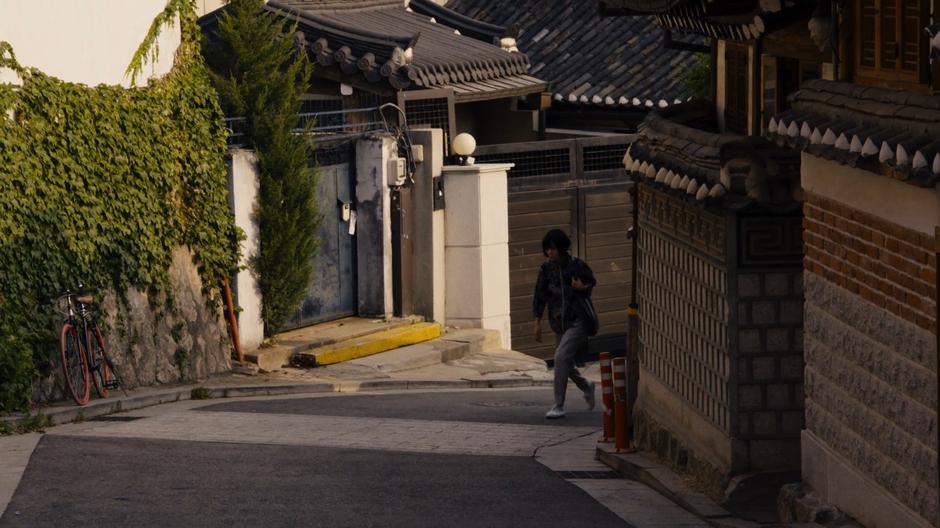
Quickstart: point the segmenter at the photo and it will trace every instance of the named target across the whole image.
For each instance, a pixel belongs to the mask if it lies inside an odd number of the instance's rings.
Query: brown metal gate
[[[584,139],[535,142],[478,147],[476,157],[479,162],[511,162],[517,164],[509,173],[509,238],[511,297],[512,348],[543,359],[551,359],[554,346],[547,322],[543,322],[543,344],[533,341],[532,295],[538,268],[544,260],[541,250],[541,240],[548,229],[557,228],[565,230],[572,239],[572,254],[585,260],[594,271],[598,281],[593,297],[601,322],[599,337],[625,338],[630,284],[631,248],[626,234],[633,221],[629,194],[630,184],[620,161],[633,136],[620,135]]]

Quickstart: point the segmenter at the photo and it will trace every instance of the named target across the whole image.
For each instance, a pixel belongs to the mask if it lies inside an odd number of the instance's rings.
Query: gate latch
[[[342,220],[345,222],[349,222],[351,215],[351,204],[346,202],[341,202],[341,208]]]

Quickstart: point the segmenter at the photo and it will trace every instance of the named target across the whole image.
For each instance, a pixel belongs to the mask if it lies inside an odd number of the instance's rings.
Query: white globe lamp
[[[452,140],[452,148],[454,153],[458,158],[458,164],[463,165],[473,165],[473,159],[471,156],[475,150],[476,146],[476,141],[474,137],[467,133],[460,133]]]

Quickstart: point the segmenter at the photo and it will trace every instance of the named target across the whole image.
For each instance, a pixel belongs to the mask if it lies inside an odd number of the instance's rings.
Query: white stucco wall
[[[0,5],[0,39],[11,44],[21,66],[34,68],[66,81],[90,85],[107,84],[130,85],[125,72],[136,50],[144,38],[155,16],[164,9],[167,0],[1,0]],[[180,31],[177,24],[172,27],[164,28],[159,39],[159,58],[156,64],[145,67],[144,76],[161,76],[170,71],[180,39]],[[15,74],[9,70],[0,69],[0,82],[18,82]],[[145,84],[146,79],[138,79],[138,84]]]
[[[235,275],[233,285],[236,305],[241,309],[238,319],[239,334],[242,350],[246,353],[253,352],[262,344],[264,337],[264,327],[261,315],[261,298],[256,278],[248,266],[252,257],[256,256],[259,246],[258,232],[253,217],[257,199],[259,181],[258,180],[257,158],[253,150],[233,149],[229,151],[230,159],[229,186],[229,203],[237,226],[243,230],[246,238],[240,242],[241,259],[239,263],[240,269]]]

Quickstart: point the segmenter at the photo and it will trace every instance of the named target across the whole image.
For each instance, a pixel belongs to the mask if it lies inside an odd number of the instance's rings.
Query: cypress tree
[[[250,260],[257,277],[262,300],[262,315],[267,335],[275,333],[298,308],[308,288],[313,270],[313,257],[318,244],[315,195],[317,175],[315,169],[307,166],[314,148],[307,134],[295,134],[302,96],[308,88],[312,72],[312,66],[304,50],[295,45],[293,36],[296,29],[272,13],[263,11],[264,0],[231,0],[219,20],[217,29],[204,44],[203,50],[224,109],[229,116],[244,116],[247,120],[247,141],[257,154],[259,166],[259,195],[254,218],[258,231],[260,249]]]

